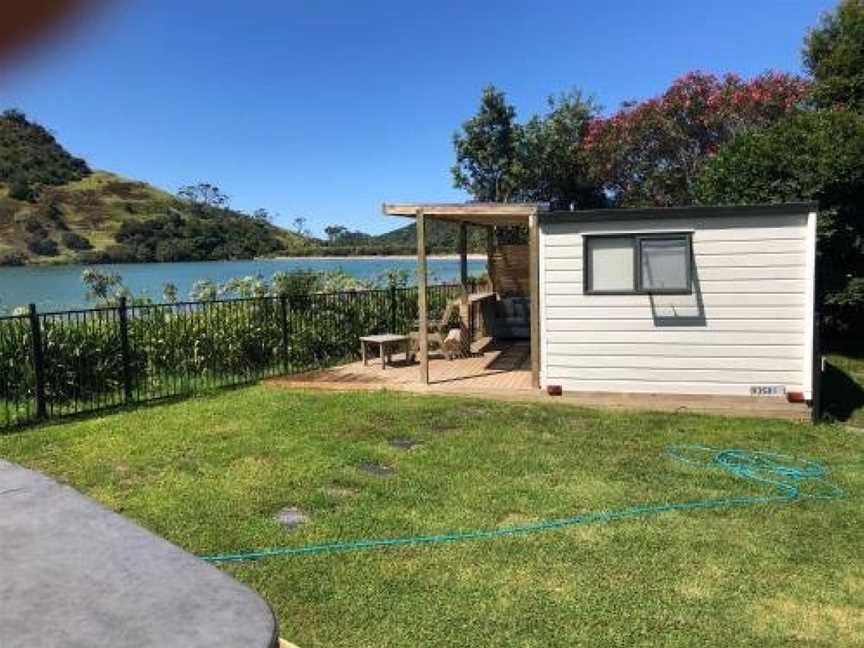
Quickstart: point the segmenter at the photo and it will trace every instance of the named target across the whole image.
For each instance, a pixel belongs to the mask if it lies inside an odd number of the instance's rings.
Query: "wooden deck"
[[[577,405],[610,409],[643,410],[682,413],[690,412],[734,416],[804,420],[809,419],[809,409],[803,404],[791,404],[780,398],[766,398],[638,393],[568,392],[559,397],[548,396],[544,391],[531,389],[530,348],[528,342],[507,343],[485,339],[473,345],[473,356],[449,361],[435,352],[430,355],[430,385],[419,383],[419,371],[417,363],[407,364],[401,354],[394,356],[394,364],[383,370],[375,359],[366,366],[358,362],[287,377],[268,379],[267,384],[284,388],[341,391],[366,391],[387,390],[429,394],[446,394],[481,397],[499,400],[561,402]]]
[[[340,390],[369,390],[392,389],[414,391],[436,391],[467,393],[492,391],[531,390],[530,377],[530,350],[528,342],[506,343],[502,344],[486,339],[472,345],[472,356],[447,361],[437,352],[430,353],[430,383],[427,387],[419,383],[419,369],[417,363],[407,363],[401,353],[394,355],[394,361],[383,370],[376,358],[370,359],[368,366],[359,361],[349,364],[284,378],[272,379],[271,383],[286,386]]]

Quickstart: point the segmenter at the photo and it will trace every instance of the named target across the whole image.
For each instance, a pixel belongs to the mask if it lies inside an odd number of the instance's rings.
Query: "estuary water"
[[[100,270],[118,272],[135,296],[148,297],[155,301],[161,301],[162,285],[169,282],[176,285],[180,299],[187,299],[192,286],[196,281],[208,279],[219,285],[233,278],[260,275],[268,280],[274,272],[303,270],[321,272],[341,270],[363,280],[373,279],[390,270],[408,270],[413,281],[417,260],[407,257],[334,257],[330,258],[289,258],[258,260],[135,264],[109,264],[94,266]],[[46,267],[29,266],[21,267],[0,267],[0,315],[7,314],[18,306],[35,303],[40,311],[61,310],[88,307],[80,275],[87,266],[66,265]],[[428,261],[429,283],[441,283],[458,279],[458,258],[444,257],[430,257]],[[469,274],[476,275],[486,271],[485,259],[469,258]]]

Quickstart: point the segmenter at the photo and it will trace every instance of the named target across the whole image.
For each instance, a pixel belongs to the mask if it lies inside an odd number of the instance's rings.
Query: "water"
[[[134,295],[162,302],[162,285],[169,282],[177,286],[179,297],[186,299],[194,281],[208,279],[218,284],[233,278],[259,274],[268,280],[277,271],[307,270],[320,272],[341,270],[363,280],[374,279],[387,270],[408,270],[413,280],[417,261],[412,258],[391,257],[377,258],[345,258],[302,258],[266,260],[135,264],[110,264],[95,266],[100,270],[118,272]],[[49,267],[0,267],[0,314],[6,314],[17,306],[33,303],[42,311],[88,307],[80,274],[86,266],[68,265]],[[458,278],[458,258],[429,258],[429,283],[449,282]],[[478,275],[486,270],[486,261],[469,257],[469,274]]]

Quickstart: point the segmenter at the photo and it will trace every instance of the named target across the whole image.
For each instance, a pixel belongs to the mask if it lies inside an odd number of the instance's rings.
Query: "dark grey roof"
[[[765,216],[807,213],[818,210],[818,203],[814,201],[801,202],[751,205],[699,206],[614,209],[602,209],[541,212],[539,216],[541,222],[573,222],[658,219],[722,216]]]

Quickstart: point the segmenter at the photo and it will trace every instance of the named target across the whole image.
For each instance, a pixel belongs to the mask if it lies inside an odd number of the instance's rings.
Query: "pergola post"
[[[468,293],[468,275],[467,252],[467,224],[464,222],[459,223],[458,249],[460,260],[460,282],[465,293]]]
[[[530,301],[530,346],[531,380],[532,388],[540,389],[540,307],[539,256],[539,217],[536,209],[528,218],[529,242],[529,279]]]
[[[428,331],[427,278],[426,239],[425,217],[423,209],[417,209],[416,214],[417,264],[417,279],[418,301],[420,382],[424,384],[429,384]]]

